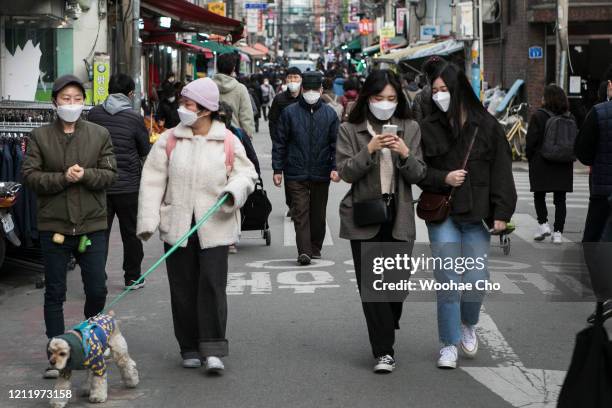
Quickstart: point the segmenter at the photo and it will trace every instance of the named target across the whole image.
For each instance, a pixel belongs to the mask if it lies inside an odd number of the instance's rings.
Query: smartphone
[[[383,124],[382,133],[385,134],[390,134],[397,135],[398,130],[398,126],[397,125],[393,125],[388,124],[384,125]]]

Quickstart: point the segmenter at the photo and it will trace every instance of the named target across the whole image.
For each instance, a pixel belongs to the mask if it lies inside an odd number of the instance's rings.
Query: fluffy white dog
[[[72,370],[78,370],[85,369],[89,370],[89,377],[84,390],[84,395],[89,397],[89,401],[93,403],[99,403],[107,401],[107,385],[106,364],[104,360],[105,350],[110,349],[113,359],[119,368],[122,379],[126,387],[133,388],[139,384],[139,377],[135,362],[129,357],[127,342],[121,333],[111,311],[107,315],[100,315],[90,318],[87,323],[54,338],[49,341],[47,350],[51,367],[59,370],[60,375],[55,386],[56,391],[71,389],[71,380]],[[53,398],[50,405],[54,408],[62,408],[66,406],[69,398]],[[59,392],[55,396],[62,396]]]

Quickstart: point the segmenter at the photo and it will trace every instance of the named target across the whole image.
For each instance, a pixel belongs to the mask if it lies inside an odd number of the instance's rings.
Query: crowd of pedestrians
[[[244,78],[238,76],[236,54],[219,55],[216,75],[178,85],[171,73],[162,84],[156,118],[165,130],[151,148],[141,114],[131,108],[135,82],[122,73],[111,77],[108,100],[91,110],[87,121],[80,118],[86,94],[82,83],[74,76],[58,77],[52,89],[58,118],[53,124],[34,130],[23,168],[24,182],[39,195],[38,219],[45,264],[44,316],[48,338],[64,332],[63,304],[66,292],[66,264],[73,253],[82,270],[86,299],[83,316],[93,317],[103,309],[107,295],[105,265],[113,219],[117,216],[122,239],[125,286],[131,289],[141,288],[142,243],[158,231],[166,252],[222,197],[228,196],[221,209],[166,260],[174,329],[184,368],[205,366],[208,371],[221,373],[230,346],[226,337],[228,254],[239,240],[240,224],[239,211],[259,181],[259,165],[251,139],[257,135],[261,116],[268,124],[272,145],[273,184],[284,188],[287,213],[295,227],[297,264],[306,265],[321,257],[326,230],[326,215],[330,183],[344,181],[351,187],[340,203],[340,237],[350,241],[358,287],[362,291],[362,246],[367,243],[402,243],[410,253],[416,237],[413,185],[419,185],[425,197],[446,197],[446,212],[437,218],[425,219],[433,256],[487,258],[491,233],[504,232],[515,210],[517,199],[512,172],[512,153],[499,122],[482,107],[461,67],[436,57],[424,65],[424,77],[401,77],[389,70],[374,70],[366,78],[350,77],[341,71],[324,73],[289,67],[282,79],[274,75]],[[566,214],[565,195],[573,189],[573,160],[556,162],[546,159],[550,126],[571,137],[571,120],[564,90],[551,84],[545,88],[541,108],[532,115],[527,141],[531,188],[539,225],[536,241],[551,235],[553,243],[561,243]],[[612,192],[612,77],[606,84],[606,99],[592,109],[575,139],[577,158],[592,167],[592,189],[584,241],[611,240],[610,199]],[[485,292],[475,290],[441,290],[436,293],[440,368],[456,368],[460,352],[472,359],[478,351],[477,326]],[[402,301],[374,302],[361,299],[376,373],[390,373],[395,367],[394,343],[402,312]],[[442,283],[470,283],[489,278],[488,268],[459,273],[456,269],[434,268],[435,280]],[[553,229],[548,226],[545,193],[554,195],[555,213]],[[83,235],[92,242],[84,253],[76,250]],[[58,376],[51,367],[44,372],[49,379]]]

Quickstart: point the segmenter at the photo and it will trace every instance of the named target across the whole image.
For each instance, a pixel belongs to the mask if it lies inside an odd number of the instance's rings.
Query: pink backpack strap
[[[172,152],[176,146],[177,140],[177,139],[174,135],[174,131],[172,128],[166,142],[166,148],[165,146],[166,154],[169,161]]]
[[[235,136],[231,131],[227,130],[224,140],[225,160],[225,164],[228,176],[231,172],[233,168],[235,155]]]

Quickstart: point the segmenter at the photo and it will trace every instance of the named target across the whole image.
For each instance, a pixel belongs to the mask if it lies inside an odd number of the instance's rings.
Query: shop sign
[[[108,96],[108,88],[110,76],[110,59],[108,55],[104,54],[96,54],[94,57],[94,65],[93,88],[93,102],[95,106],[105,101]]]
[[[210,2],[212,3],[208,3],[208,10],[213,13],[219,15],[226,17],[226,7],[224,2]]]

